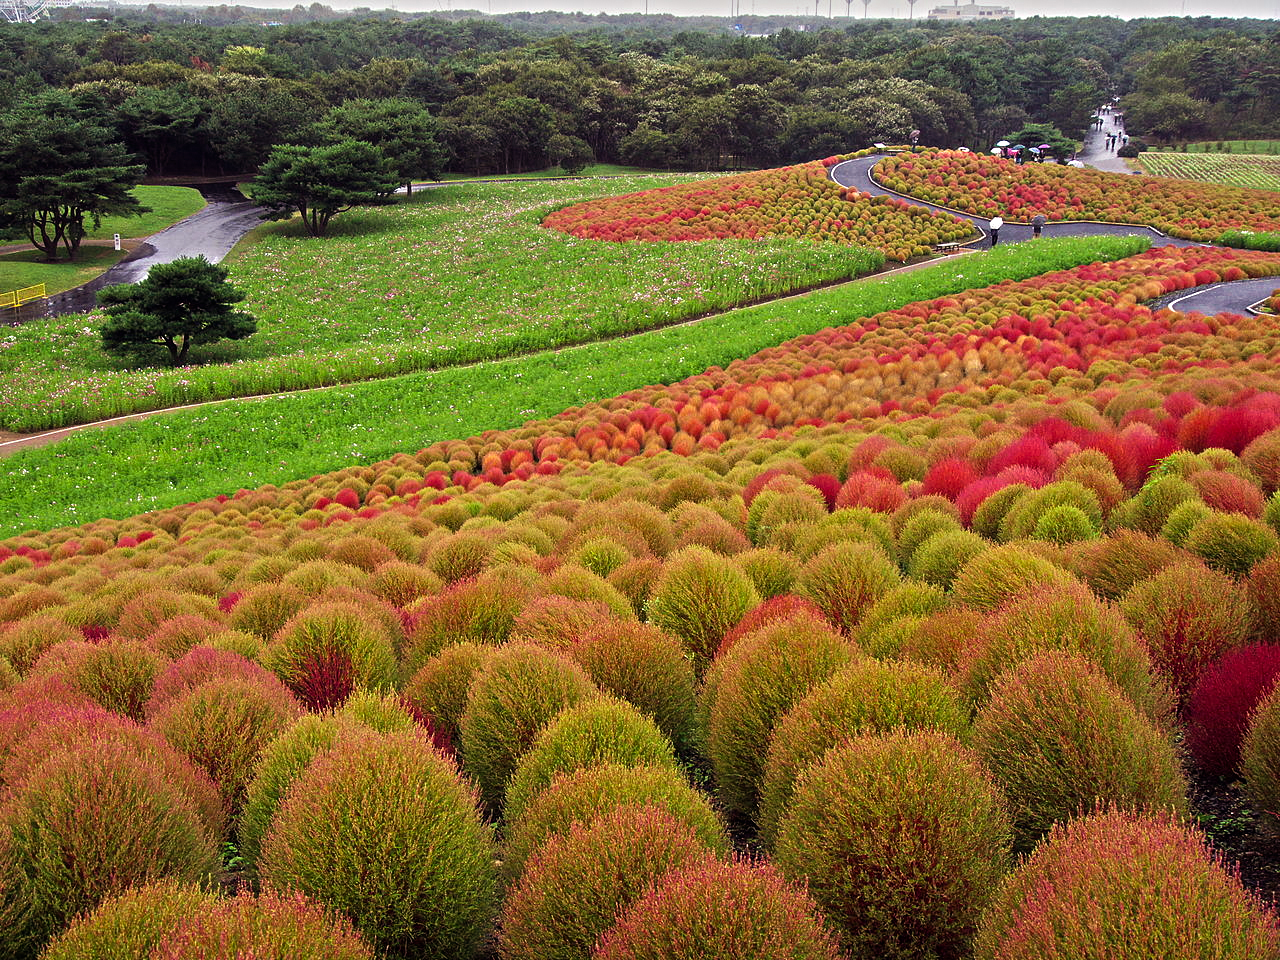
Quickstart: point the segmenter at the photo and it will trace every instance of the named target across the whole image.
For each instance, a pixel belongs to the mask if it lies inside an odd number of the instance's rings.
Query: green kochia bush
[[[674,751],[670,742],[652,721],[631,705],[603,695],[567,707],[544,727],[518,763],[507,787],[504,816],[516,820],[532,800],[558,776],[583,768],[607,763],[663,765],[676,766]]]
[[[1190,530],[1184,545],[1189,551],[1202,559],[1212,568],[1235,577],[1246,577],[1253,565],[1275,550],[1278,541],[1275,532],[1264,524],[1239,514],[1214,511],[1202,519]]]
[[[1258,813],[1267,832],[1273,834],[1280,833],[1280,685],[1276,685],[1257,704],[1249,718],[1249,727],[1241,748],[1240,772],[1244,781],[1246,794],[1254,810]]]
[[[465,708],[470,683],[496,648],[488,645],[465,642],[447,646],[423,665],[408,681],[403,691],[405,700],[431,719],[434,728],[455,744],[458,740],[460,719]]]
[[[1046,841],[1001,886],[975,942],[975,960],[1148,960],[1157,956],[1190,960],[1256,960],[1276,956],[1280,948],[1280,928],[1275,915],[1251,894],[1198,833],[1189,830],[1170,814],[1135,814],[1112,810],[1055,826]]]
[[[976,757],[949,736],[932,730],[860,736],[833,750],[800,779],[791,808],[782,820],[774,858],[785,876],[807,884],[810,893],[840,932],[849,957],[890,959],[965,956],[982,913],[1010,862],[1010,824],[997,788]]]
[[[968,713],[958,694],[939,671],[923,665],[866,660],[847,666],[813,689],[786,714],[776,727],[767,749],[757,822],[764,845],[773,846],[779,823],[789,807],[797,779],[832,748],[859,734],[886,732],[897,728],[938,730],[965,741],[969,733]]]
[[[480,816],[477,795],[461,778],[453,762],[434,749],[423,734],[412,731],[388,734],[368,732],[341,739],[335,747],[312,762],[289,791],[274,820],[263,845],[259,871],[265,886],[300,891],[351,917],[362,934],[387,953],[469,958],[487,932],[496,902],[495,850],[491,831]]]
[[[241,960],[250,956],[256,960],[374,960],[374,953],[353,928],[351,922],[328,906],[315,902],[300,894],[282,894],[266,891],[260,896],[244,893],[235,898],[216,901],[202,910],[180,918],[163,937],[152,955],[152,960]]]
[[[707,750],[715,774],[717,795],[728,809],[748,817],[755,815],[770,735],[779,719],[811,689],[854,658],[853,648],[838,634],[824,625],[785,621],[765,627],[740,641],[717,664],[718,679],[709,715]]]
[[[464,768],[475,778],[486,802],[495,808],[501,804],[507,783],[518,762],[544,725],[563,709],[599,693],[583,669],[565,655],[530,644],[512,643],[495,651],[471,682],[466,707],[460,721],[460,742]]]
[[[697,546],[685,548],[667,558],[661,578],[655,586],[646,606],[648,621],[681,639],[692,657],[696,671],[700,674],[705,670],[723,637],[760,599],[750,579],[729,559]]]
[[[983,610],[994,609],[1010,599],[1022,597],[1037,590],[1068,585],[1077,582],[1070,574],[1022,546],[1011,544],[993,548],[975,556],[962,568],[953,585],[954,594],[958,601]]]
[[[351,603],[322,602],[303,609],[282,627],[264,653],[265,664],[310,708],[319,709],[339,705],[358,687],[394,686],[399,678],[399,667],[395,656],[394,639],[376,616]]]
[[[195,886],[170,879],[163,879],[130,889],[105,901],[94,910],[79,917],[41,953],[41,960],[149,960],[164,937],[182,920],[206,913],[217,903],[217,897]]]
[[[1186,810],[1186,786],[1171,744],[1132,705],[1119,690],[1082,658],[1058,652],[1046,652],[1017,666],[995,683],[990,700],[975,721],[973,745],[1009,800],[1019,849],[1028,850],[1057,822],[1094,808],[1097,803],[1111,803],[1128,808]]]
[[[549,839],[566,834],[573,823],[588,823],[608,810],[629,805],[645,805],[661,807],[692,830],[705,846],[719,854],[728,854],[728,844],[723,825],[704,794],[691,786],[680,771],[670,766],[602,764],[560,775],[525,807],[518,818],[511,818],[506,822],[503,867],[504,876],[513,881],[519,877],[529,857]]]
[[[803,889],[786,882],[771,865],[742,861],[728,862],[709,861],[669,875],[628,910],[601,939],[592,955],[592,960],[837,960],[841,956],[836,938],[826,928],[817,907]]]
[[[598,938],[612,927],[618,917],[669,871],[692,866],[711,856],[710,850],[691,828],[658,806],[622,806],[604,813],[587,824],[573,824],[565,835],[551,838],[528,862],[519,881],[506,900],[501,919],[498,952],[502,960],[566,960],[588,957]]]
[[[193,884],[211,881],[219,869],[218,842],[203,820],[197,803],[166,777],[165,767],[121,739],[105,737],[87,739],[77,746],[67,745],[30,771],[0,811],[0,941],[0,957],[29,958],[75,915],[136,884],[166,877]]]
[[[900,575],[896,567],[881,550],[870,543],[834,543],[821,551],[804,566],[797,581],[797,593],[815,603],[833,624],[846,633],[853,632],[866,609],[899,584]]]

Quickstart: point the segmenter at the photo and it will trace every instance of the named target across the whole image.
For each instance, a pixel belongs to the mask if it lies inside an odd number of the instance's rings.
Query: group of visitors
[[[988,224],[991,248],[998,245],[1000,229],[1005,225],[1002,217],[996,216],[991,219]],[[1032,239],[1039,239],[1047,222],[1046,216],[1037,213],[1030,222],[1032,229]]]

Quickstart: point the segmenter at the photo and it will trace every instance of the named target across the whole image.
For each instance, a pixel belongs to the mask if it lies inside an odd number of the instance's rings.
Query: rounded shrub
[[[199,645],[163,669],[156,678],[147,705],[147,716],[153,716],[158,709],[173,699],[184,694],[210,680],[219,679],[244,679],[280,688],[280,681],[266,669],[236,653]]]
[[[1280,685],[1275,685],[1259,700],[1248,720],[1248,729],[1241,748],[1240,773],[1244,784],[1246,797],[1259,817],[1264,831],[1274,836],[1280,829],[1280,691]]]
[[[612,927],[617,918],[668,872],[693,865],[710,856],[710,849],[687,825],[660,806],[621,806],[606,811],[587,824],[574,823],[564,835],[552,837],[531,857],[502,910],[497,954],[504,960],[547,960],[551,958],[588,957],[598,938]]]
[[[963,690],[976,706],[986,702],[995,679],[1022,661],[1044,651],[1058,650],[1084,657],[1115,683],[1148,718],[1160,725],[1167,723],[1171,707],[1167,690],[1154,679],[1150,657],[1145,646],[1117,606],[1100,601],[1082,584],[1074,584],[1042,591],[1014,600],[985,620],[967,652],[962,667]]]
[[[1061,504],[1050,508],[1040,515],[1031,534],[1032,539],[1051,542],[1060,545],[1094,539],[1100,535],[1100,530],[1083,510],[1071,504]]]
[[[701,547],[687,547],[668,557],[661,576],[655,585],[646,605],[647,620],[680,639],[693,659],[695,670],[699,675],[706,669],[723,637],[760,599],[750,579],[732,560],[715,554]]]
[[[519,878],[529,857],[551,838],[565,835],[573,824],[590,822],[606,811],[629,805],[646,805],[660,807],[691,829],[704,845],[718,854],[727,854],[729,847],[722,823],[705,795],[691,786],[680,771],[670,765],[627,766],[609,763],[583,768],[557,776],[547,788],[533,798],[518,816],[506,820],[503,854],[503,872],[510,882]]]
[[[1051,650],[1024,661],[996,681],[989,701],[975,720],[973,745],[1009,800],[1017,848],[1028,851],[1054,824],[1105,803],[1139,809],[1186,809],[1186,785],[1170,742],[1147,720],[1139,714],[1120,690],[1080,657]]]
[[[97,644],[82,642],[63,643],[48,649],[32,667],[30,673],[34,677],[61,675],[76,690],[108,709],[134,719],[142,719],[157,674],[164,664],[162,658],[141,641],[111,640]]]
[[[1138,814],[1113,810],[1055,825],[1049,836],[1001,886],[974,942],[975,960],[1146,960],[1155,956],[1194,960],[1245,960],[1275,956],[1280,949],[1280,928],[1273,913],[1242,886],[1238,877],[1199,835],[1168,814]]]
[[[403,608],[419,598],[439,593],[443,585],[443,581],[425,567],[393,559],[378,566],[374,571],[368,585],[371,592],[380,599],[396,607]]]
[[[1186,554],[1162,538],[1156,538],[1133,530],[1119,529],[1100,540],[1080,543],[1071,549],[1071,567],[1083,579],[1094,592],[1105,599],[1118,600],[1136,583],[1185,558]]]
[[[218,840],[209,830],[196,801],[167,777],[165,767],[119,739],[100,737],[64,746],[30,771],[0,810],[0,928],[5,930],[0,956],[30,957],[73,918],[134,885],[165,877],[194,884],[207,882],[219,871]]]
[[[906,580],[883,596],[866,610],[855,633],[855,638],[861,647],[874,656],[882,656],[874,649],[877,637],[894,622],[909,618],[924,618],[947,608],[948,599],[943,590],[930,584],[911,580]]]
[[[825,625],[786,622],[765,627],[740,641],[718,664],[718,679],[708,715],[707,752],[715,776],[717,796],[729,811],[752,818],[757,808],[766,752],[775,724],[811,690],[853,659],[855,651],[840,635]]]
[[[592,698],[565,709],[544,726],[517,764],[506,790],[504,817],[517,820],[528,804],[558,776],[586,767],[605,764],[677,766],[672,744],[652,721],[631,705],[607,696]]]
[[[83,640],[83,632],[52,613],[38,613],[0,629],[0,657],[4,657],[13,667],[19,675],[25,675],[44,652],[59,643]]]
[[[162,938],[150,956],[151,960],[354,960],[374,960],[374,952],[357,933],[348,919],[325,905],[313,901],[299,893],[281,894],[265,890],[260,896],[244,893],[235,898],[215,901],[199,913],[180,918]]]
[[[1077,482],[1068,480],[1051,483],[1020,498],[1012,505],[1001,521],[998,529],[999,539],[1007,541],[1034,537],[1047,515],[1052,514],[1061,519],[1046,523],[1046,529],[1060,528],[1065,530],[1077,527],[1096,536],[1102,527],[1103,515],[1097,496],[1092,490]],[[1054,539],[1046,535],[1037,539]]]
[[[1280,678],[1280,644],[1253,644],[1230,652],[1203,674],[1191,694],[1186,707],[1184,746],[1199,768],[1215,776],[1226,777],[1233,775],[1240,763],[1241,748],[1253,711]]]
[[[495,808],[500,807],[506,786],[519,760],[545,724],[565,708],[599,694],[584,669],[566,655],[534,645],[513,643],[496,650],[475,676],[469,688],[467,702],[459,723],[459,740],[464,769],[476,779],[486,803]]]
[[[953,593],[958,601],[981,610],[992,610],[1009,600],[1026,596],[1049,588],[1069,586],[1078,582],[1072,575],[1022,546],[1011,544],[989,549],[977,555],[963,566],[953,584]]]
[[[1155,672],[1168,685],[1180,707],[1207,667],[1227,653],[1246,642],[1250,626],[1246,599],[1239,587],[1228,577],[1197,564],[1183,563],[1164,569],[1154,576],[1135,585],[1121,601],[1121,607],[1133,628],[1146,640]]]
[[[1032,492],[1031,488],[1021,483],[1012,483],[996,490],[988,495],[978,504],[970,509],[963,494],[957,502],[961,509],[962,516],[970,517],[968,525],[973,532],[988,540],[997,540],[1002,522],[1013,507]]]
[[[663,568],[663,562],[654,557],[644,557],[626,562],[609,574],[607,582],[630,602],[633,612],[638,616],[642,615],[654,584],[657,580]]]
[[[68,928],[52,941],[40,956],[42,960],[150,960],[161,941],[179,922],[206,913],[218,903],[217,897],[195,886],[170,879],[161,879],[128,890],[103,902],[95,909],[74,919]]]
[[[463,642],[496,644],[507,640],[513,628],[515,617],[529,600],[529,590],[524,584],[490,574],[483,577],[458,583],[438,595],[426,597],[414,602],[409,608],[412,620],[404,656],[406,671],[413,673],[448,645]]]
[[[230,613],[227,622],[230,627],[267,639],[272,638],[288,620],[302,610],[307,604],[307,596],[300,590],[282,583],[264,583],[245,590]]]
[[[1254,565],[1276,549],[1278,542],[1276,534],[1265,524],[1237,513],[1214,512],[1202,519],[1192,528],[1185,541],[1185,548],[1203,560],[1211,568],[1238,578],[1246,576]]]
[[[734,558],[737,564],[750,579],[760,597],[766,600],[789,593],[792,589],[800,568],[798,560],[790,554],[770,547],[765,547],[739,553]]]
[[[447,646],[423,665],[409,680],[402,693],[404,699],[423,715],[430,717],[433,726],[454,744],[458,741],[460,720],[466,705],[470,684],[495,648],[487,645],[465,642]]]
[[[976,757],[951,737],[935,731],[899,731],[857,737],[830,751],[800,778],[792,803],[780,825],[774,858],[785,877],[807,883],[809,892],[842,935],[844,948],[851,957],[965,956],[981,916],[999,880],[1010,865],[1010,825],[998,790]]]
[[[1198,501],[1198,495],[1194,487],[1183,478],[1172,473],[1151,478],[1134,497],[1120,504],[1109,517],[1109,522],[1112,527],[1133,529],[1150,536],[1158,536],[1174,510],[1180,505],[1189,501]]]
[[[802,887],[786,882],[773,866],[745,861],[722,862],[712,860],[669,874],[629,909],[601,939],[592,954],[592,960],[838,960],[841,956],[836,937],[827,929],[818,908]]]
[[[513,624],[512,637],[518,640],[537,643],[560,649],[568,648],[575,643],[579,636],[598,623],[612,619],[611,611],[605,604],[595,601],[580,601],[561,596],[552,595],[532,599],[517,615]]]
[[[969,736],[968,712],[956,691],[940,671],[923,665],[865,660],[847,666],[810,691],[778,722],[766,751],[757,824],[761,841],[770,848],[776,839],[779,824],[789,808],[799,778],[832,749],[854,736],[903,729],[934,729],[963,741]]]
[[[380,951],[457,958],[471,957],[488,929],[496,901],[495,851],[491,831],[480,816],[476,794],[463,781],[454,764],[417,731],[383,734],[369,732],[340,739],[333,749],[315,759],[290,789],[276,814],[262,848],[258,872],[267,887],[299,891],[350,917],[359,931]]]
[[[565,651],[581,665],[598,688],[632,704],[652,720],[682,754],[691,751],[696,741],[696,683],[692,667],[679,640],[653,626],[636,622],[599,622]]]
[[[152,713],[150,724],[176,749],[211,776],[233,815],[238,812],[261,749],[304,711],[301,705],[273,676],[270,681],[233,677],[212,679],[167,700]]]
[[[904,566],[908,566],[916,550],[931,537],[938,533],[963,529],[954,514],[936,509],[926,509],[918,512],[905,522],[897,534],[898,557]]]
[[[579,601],[604,604],[617,619],[626,620],[633,618],[633,609],[629,600],[611,585],[607,580],[576,564],[568,563],[559,566],[538,585],[539,592],[564,597]]]
[[[210,637],[226,629],[221,621],[194,614],[186,614],[167,620],[159,626],[146,639],[147,644],[164,657],[172,659],[181,657],[194,647],[204,642]]]
[[[1254,565],[1248,576],[1245,586],[1253,616],[1252,636],[1263,641],[1280,640],[1280,551]]]
[[[912,554],[906,570],[912,578],[946,590],[950,590],[960,570],[971,560],[990,548],[991,544],[975,533],[961,529],[939,531],[920,544]]]
[[[263,653],[263,661],[297,696],[309,709],[322,709],[341,704],[356,687],[394,686],[400,675],[392,638],[379,618],[353,603],[319,602],[300,611],[283,626]]]
[[[900,583],[900,575],[896,567],[881,550],[867,543],[838,543],[825,548],[805,564],[797,580],[797,593],[813,602],[834,625],[847,634],[853,631],[868,608]]]
[[[1161,529],[1161,535],[1176,546],[1184,546],[1192,530],[1203,520],[1211,516],[1213,511],[1199,500],[1183,502],[1172,511]]]
[[[746,614],[733,629],[726,634],[716,653],[717,660],[722,659],[741,640],[768,625],[781,622],[798,621],[827,625],[828,621],[822,611],[812,601],[790,594],[783,594],[763,601]]]

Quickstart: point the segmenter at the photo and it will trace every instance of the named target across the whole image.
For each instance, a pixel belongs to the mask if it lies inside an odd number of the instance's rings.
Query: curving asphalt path
[[[202,210],[150,237],[132,254],[89,283],[49,298],[48,308],[41,316],[55,316],[92,310],[96,304],[96,292],[108,285],[135,282],[144,278],[153,265],[170,262],[180,257],[202,255],[212,262],[219,262],[244,235],[262,223],[262,208],[247,200],[234,188],[216,185],[198,187],[208,203]]]
[[[1217,283],[1186,293],[1180,293],[1162,299],[1156,303],[1181,312],[1197,312],[1208,315],[1222,313],[1246,314],[1250,306],[1267,298],[1280,287],[1280,275],[1260,278]]]
[[[955,216],[970,222],[984,238],[977,245],[985,245],[988,219],[946,209],[883,187],[872,176],[872,168],[888,154],[878,154],[833,165],[829,172],[831,179],[842,186],[855,188],[872,195],[885,195],[905,200],[912,204]],[[1152,228],[1144,226],[1073,222],[1069,221],[1048,223],[1041,234],[1045,237],[1113,235],[1118,236],[1147,236],[1157,245],[1202,246],[1195,242],[1170,237]],[[1006,222],[999,235],[999,242],[1022,242],[1033,238],[1031,226]]]

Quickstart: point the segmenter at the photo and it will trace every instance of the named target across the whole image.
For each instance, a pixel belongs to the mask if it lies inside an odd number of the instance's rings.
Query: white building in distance
[[[973,1],[962,4],[957,0],[953,6],[937,7],[931,10],[928,15],[928,20],[959,21],[971,21],[1014,18],[1015,14],[1012,8],[1005,6],[981,5]]]

